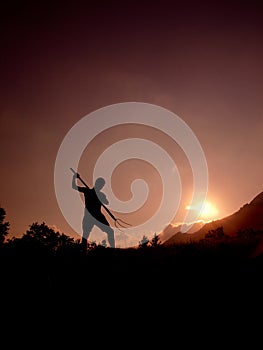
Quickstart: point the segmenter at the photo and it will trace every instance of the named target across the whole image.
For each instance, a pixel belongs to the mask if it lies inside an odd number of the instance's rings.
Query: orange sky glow
[[[54,168],[57,152],[65,135],[81,118],[102,107],[123,102],[143,102],[164,107],[179,116],[195,133],[204,151],[207,162],[209,178],[207,200],[200,219],[207,221],[232,214],[262,191],[263,107],[262,91],[263,83],[263,38],[262,5],[258,2],[202,2],[178,3],[163,0],[154,2],[126,2],[108,1],[103,5],[82,1],[63,5],[63,11],[59,3],[41,2],[34,6],[5,4],[1,16],[1,31],[3,35],[0,118],[1,122],[0,139],[2,153],[1,160],[0,205],[6,210],[11,235],[21,236],[33,222],[45,222],[74,237],[79,237],[62,215],[56,199],[54,187]],[[106,147],[119,140],[127,138],[145,138],[156,143],[166,150],[178,168],[182,184],[182,193],[180,206],[172,221],[173,225],[182,222],[187,210],[198,210],[198,202],[189,207],[193,189],[193,177],[189,161],[180,147],[170,138],[158,129],[140,125],[122,125],[104,131],[92,140],[81,157],[78,170],[87,183],[92,185],[92,173],[97,159]],[[142,177],[149,185],[149,198],[142,208],[132,213],[122,214],[122,218],[136,225],[146,220],[157,210],[162,196],[162,184],[160,175],[148,162],[134,159],[119,165],[112,174],[112,187],[117,197],[123,200],[131,198],[131,181]]]

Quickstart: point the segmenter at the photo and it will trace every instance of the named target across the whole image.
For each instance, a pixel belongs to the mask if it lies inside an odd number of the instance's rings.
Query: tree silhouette
[[[150,242],[150,246],[153,247],[159,246],[160,244],[160,237],[155,233],[153,237]]]
[[[222,226],[219,227],[215,229],[209,230],[207,234],[206,233],[205,238],[214,238],[219,239],[225,237],[225,235],[224,230]]]
[[[147,236],[145,235],[144,234],[142,238],[139,242],[139,248],[146,248],[149,244],[149,240]]]
[[[142,239],[139,242],[139,248],[154,247],[158,246],[159,244],[160,246],[160,237],[155,233],[152,239],[150,241],[146,235],[143,235]]]
[[[22,237],[21,239],[24,243],[28,243],[35,246],[40,246],[48,248],[48,250],[55,251],[68,247],[72,246],[74,243],[74,239],[64,234],[57,231],[50,227],[44,222],[40,224],[36,222],[32,224],[31,223],[30,227]]]
[[[5,240],[6,236],[8,233],[10,227],[10,223],[6,221],[5,222],[6,213],[5,209],[1,207],[0,208],[0,244],[3,244]]]

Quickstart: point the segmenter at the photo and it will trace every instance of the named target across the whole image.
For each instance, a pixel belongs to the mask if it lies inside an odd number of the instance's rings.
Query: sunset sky
[[[1,163],[0,204],[6,211],[11,234],[18,236],[24,233],[33,222],[45,222],[70,235],[76,235],[63,216],[57,203],[54,187],[54,165],[59,147],[67,132],[83,117],[96,110],[109,105],[126,102],[141,102],[158,105],[171,111],[184,120],[197,136],[206,156],[209,174],[209,187],[207,199],[215,209],[218,218],[230,215],[262,191],[263,154],[263,4],[258,1],[130,1],[76,1],[71,2],[55,1],[24,1],[17,4],[12,2],[1,5],[1,103],[0,107],[1,129]],[[182,208],[187,208],[190,189],[187,185],[191,181],[182,156],[170,140],[166,140],[156,131],[132,126],[101,135],[87,151],[81,165],[81,173],[87,182],[91,181],[90,169],[97,156],[104,146],[119,138],[143,136],[160,143],[171,152],[181,165],[181,176],[186,188],[182,195]],[[122,186],[123,176],[115,179],[122,189],[128,186],[127,177],[136,177],[135,168],[147,177],[152,187],[151,201],[145,209],[148,214],[156,208],[158,195],[158,175],[147,170],[147,164],[136,164],[123,170],[127,175]],[[130,221],[142,220],[143,214],[137,213],[128,217]],[[179,213],[173,223],[180,222],[183,213]]]

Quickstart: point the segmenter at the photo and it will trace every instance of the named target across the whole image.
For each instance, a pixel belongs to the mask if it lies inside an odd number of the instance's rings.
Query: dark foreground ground
[[[54,336],[60,347],[68,345],[68,337],[75,339],[73,348],[81,348],[90,341],[100,348],[102,341],[107,341],[106,345],[126,347],[133,342],[134,346],[139,346],[141,339],[149,346],[155,346],[157,339],[161,342],[161,348],[170,348],[172,340],[176,345],[184,330],[188,335],[182,339],[187,345],[189,340],[198,341],[191,335],[198,329],[199,345],[205,341],[206,333],[213,337],[213,343],[229,337],[229,332],[234,335],[232,327],[238,328],[238,340],[248,333],[248,326],[253,325],[253,332],[259,334],[254,327],[254,323],[260,326],[262,303],[263,253],[254,255],[255,245],[250,246],[243,242],[235,243],[225,243],[218,244],[192,244],[170,247],[159,246],[142,248],[118,249],[99,247],[83,252],[78,245],[55,251],[39,246],[6,246],[1,248],[1,319],[8,330],[23,329],[23,342],[26,347],[30,342],[36,348],[42,347],[44,341],[54,345]],[[8,337],[9,347],[16,344],[17,338],[12,335]]]
[[[55,298],[59,296],[67,296],[73,300],[81,299],[101,301],[109,299],[110,295],[115,298],[137,297],[141,295],[141,302],[144,298],[155,295],[159,302],[168,303],[179,297],[186,296],[192,299],[194,295],[209,296],[214,293],[222,296],[226,295],[230,296],[244,291],[257,294],[261,289],[263,266],[263,254],[251,255],[252,250],[243,244],[232,244],[224,243],[218,246],[213,245],[189,244],[171,247],[159,246],[155,247],[120,249],[105,248],[100,246],[84,252],[75,247],[62,251],[51,251],[40,247],[6,248],[1,250],[1,285],[6,297],[10,294],[21,295],[43,295],[47,298]]]

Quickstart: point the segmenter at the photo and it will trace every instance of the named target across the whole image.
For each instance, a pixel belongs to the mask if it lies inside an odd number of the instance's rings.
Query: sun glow
[[[203,202],[205,203],[199,203],[195,205],[191,205],[186,206],[186,209],[189,210],[194,210],[199,212],[199,217],[200,219],[209,220],[216,219],[218,214],[218,210],[211,202],[207,201]]]

